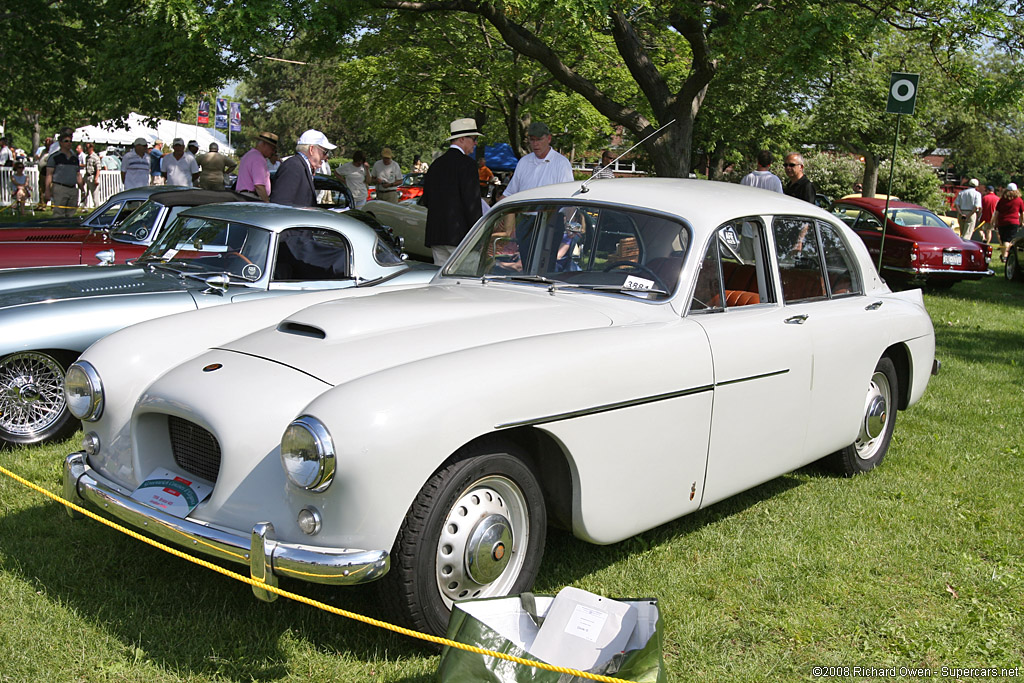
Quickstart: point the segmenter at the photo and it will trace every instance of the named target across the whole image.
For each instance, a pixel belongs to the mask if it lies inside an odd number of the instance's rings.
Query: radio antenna
[[[589,191],[587,185],[596,178],[596,174],[612,166],[621,158],[648,140],[657,135],[670,125],[675,123],[676,119],[671,120],[635,144],[627,150],[619,155],[607,165],[598,170],[589,178],[584,181],[579,191],[581,193],[585,193]]]

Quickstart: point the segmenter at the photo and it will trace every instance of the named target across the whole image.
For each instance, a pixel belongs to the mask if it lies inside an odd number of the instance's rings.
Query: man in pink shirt
[[[261,132],[257,140],[256,145],[241,158],[238,168],[237,182],[235,188],[237,192],[257,197],[263,201],[268,203],[271,189],[271,185],[267,160],[276,152],[278,141],[278,135],[267,132]]]

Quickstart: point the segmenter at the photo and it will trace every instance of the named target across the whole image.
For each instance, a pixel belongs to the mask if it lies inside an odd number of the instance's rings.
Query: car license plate
[[[959,266],[962,265],[962,253],[958,252],[947,252],[942,255],[943,265]]]
[[[184,518],[203,500],[210,494],[212,487],[208,484],[198,481],[193,477],[186,477],[163,468],[157,468],[147,477],[131,495],[132,498],[146,505],[163,511],[180,518]]]

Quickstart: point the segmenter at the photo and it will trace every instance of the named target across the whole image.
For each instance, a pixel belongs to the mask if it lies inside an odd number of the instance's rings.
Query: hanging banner
[[[197,125],[209,125],[209,101],[201,100],[198,105]]]
[[[233,102],[230,103],[230,123],[229,130],[235,132],[241,132],[241,113],[240,102]]]
[[[228,101],[224,98],[216,98],[215,128],[220,129],[228,129]]]

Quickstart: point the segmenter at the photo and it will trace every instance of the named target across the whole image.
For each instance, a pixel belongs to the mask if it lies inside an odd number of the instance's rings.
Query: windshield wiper
[[[526,282],[546,284],[550,285],[563,284],[558,281],[540,275],[524,274],[492,275],[482,275],[480,280],[484,283],[491,281],[504,281],[508,280]]]
[[[548,290],[551,291],[562,289],[585,289],[595,291],[608,291],[633,294],[644,294],[651,293],[663,295],[669,295],[667,291],[655,288],[643,289],[636,289],[620,285],[591,284],[581,283],[574,283],[554,282]]]

